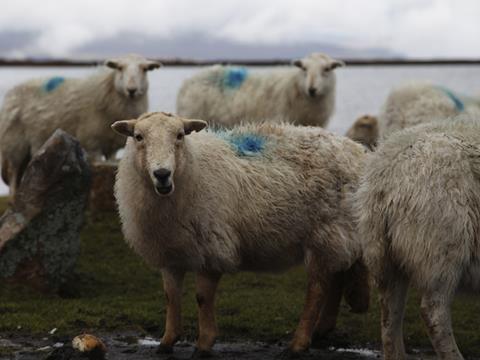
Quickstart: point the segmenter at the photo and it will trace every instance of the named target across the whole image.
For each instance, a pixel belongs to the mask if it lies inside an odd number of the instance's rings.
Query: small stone
[[[87,355],[91,359],[96,359],[100,360],[105,358],[105,356],[107,349],[104,343],[98,338],[92,335],[88,334],[83,334],[76,337],[72,340],[72,347],[76,350]]]

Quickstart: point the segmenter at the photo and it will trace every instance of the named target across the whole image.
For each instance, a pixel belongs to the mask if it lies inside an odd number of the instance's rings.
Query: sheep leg
[[[450,308],[453,297],[453,293],[448,289],[443,289],[440,291],[428,291],[422,296],[421,305],[421,314],[428,331],[430,339],[439,359],[448,360],[459,360],[463,358],[458,348],[453,334],[453,330],[451,324],[451,317]]]
[[[158,349],[158,353],[169,353],[173,352],[173,346],[182,333],[181,316],[181,302],[182,288],[184,276],[184,272],[167,269],[163,269],[162,272],[163,283],[166,299],[166,319],[165,332],[161,340],[161,343]]]
[[[218,284],[222,274],[214,273],[196,273],[196,297],[199,314],[199,334],[196,345],[196,356],[203,357],[211,353],[211,350],[215,342],[218,332],[215,316],[215,296]]]
[[[310,345],[313,331],[321,308],[322,310],[325,300],[325,296],[330,288],[334,278],[333,274],[326,274],[322,272],[313,259],[307,265],[307,271],[308,281],[306,299],[302,315],[289,348],[288,352],[296,354],[306,351]]]
[[[379,287],[381,311],[381,331],[385,360],[400,360],[405,359],[405,349],[403,335],[403,322],[408,286],[408,280],[400,276],[395,276],[391,278],[385,284]]]
[[[314,334],[314,338],[318,339],[324,336],[335,328],[338,315],[343,292],[345,279],[344,278],[344,272],[340,272],[335,274],[333,278],[333,282],[328,291],[326,300],[324,305],[317,319],[315,326]]]

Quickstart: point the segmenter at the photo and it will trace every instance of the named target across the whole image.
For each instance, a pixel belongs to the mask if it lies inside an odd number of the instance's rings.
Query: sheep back
[[[389,95],[383,107],[379,117],[380,137],[385,138],[394,132],[402,129],[432,121],[440,120],[464,113],[469,113],[478,112],[480,109],[477,103],[471,98],[459,94],[448,88],[427,83],[420,83],[415,82],[403,85],[393,90]]]
[[[298,69],[280,69],[264,73],[253,73],[242,67],[235,67],[215,65],[184,81],[179,91],[177,99],[177,113],[183,117],[207,119],[217,125],[231,127],[247,119],[258,122],[268,119],[280,122],[284,121],[301,125],[326,126],[329,118],[333,112],[335,100],[335,88],[332,89],[319,99],[311,99],[305,96],[296,84]]]
[[[450,284],[454,287],[460,276],[479,279],[475,265],[480,255],[478,236],[480,218],[480,122],[466,116],[453,118],[407,129],[392,135],[369,158],[355,200],[360,236],[363,242],[364,259],[378,285],[388,280],[393,268],[402,272],[411,279],[417,287],[434,289],[437,284]]]

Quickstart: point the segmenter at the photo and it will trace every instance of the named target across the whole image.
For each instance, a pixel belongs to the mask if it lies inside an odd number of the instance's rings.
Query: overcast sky
[[[95,55],[95,48],[89,48],[90,44],[108,44],[109,40],[119,42],[124,34],[130,34],[122,52],[128,52],[138,38],[139,44],[146,39],[173,40],[184,37],[208,39],[250,46],[276,46],[307,43],[325,43],[356,50],[372,48],[384,49],[386,54],[399,54],[410,57],[480,57],[480,0],[474,0],[229,0],[78,0],[15,0],[2,2],[0,14],[0,56],[18,57],[31,56],[50,56],[59,57]],[[179,55],[172,52],[171,57]]]

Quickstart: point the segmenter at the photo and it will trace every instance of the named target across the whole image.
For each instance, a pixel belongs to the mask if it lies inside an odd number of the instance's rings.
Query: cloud
[[[312,42],[327,42],[349,47],[360,48],[376,47],[416,57],[444,56],[448,57],[461,56],[472,57],[480,55],[480,47],[475,46],[480,34],[477,17],[480,12],[480,3],[476,0],[374,0],[365,1],[351,0],[326,1],[308,0],[232,0],[228,1],[216,0],[137,0],[133,2],[125,0],[79,1],[43,0],[40,6],[37,0],[18,0],[2,4],[0,15],[0,32],[23,32],[37,34],[27,43],[19,43],[18,48],[10,49],[9,53],[32,55],[67,56],[91,42],[109,39],[120,33],[131,33],[168,38],[194,33],[207,37],[249,44],[272,44]]]

